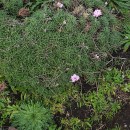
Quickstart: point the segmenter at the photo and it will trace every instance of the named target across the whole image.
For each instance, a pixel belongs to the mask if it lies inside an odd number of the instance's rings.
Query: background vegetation
[[[19,130],[79,130],[86,130],[99,128],[106,122],[111,121],[116,114],[129,100],[129,96],[126,96],[130,91],[130,76],[129,65],[126,64],[125,68],[123,71],[124,62],[130,63],[124,58],[120,57],[118,58],[113,55],[119,53],[118,50],[122,50],[128,53],[130,44],[129,9],[130,5],[129,0],[110,0],[106,1],[102,0],[65,0],[61,1],[45,0],[37,0],[31,1],[27,0],[0,0],[0,75],[0,113],[1,117],[0,122],[1,127],[4,127],[8,122],[10,126],[15,127]],[[77,82],[72,83],[70,78],[73,74],[77,74],[80,78]],[[103,13],[98,17],[94,17],[93,12],[98,9]],[[126,98],[119,98],[121,92]],[[112,129],[121,129],[119,125]],[[58,6],[58,1],[63,7]],[[104,124],[103,129],[107,129]]]

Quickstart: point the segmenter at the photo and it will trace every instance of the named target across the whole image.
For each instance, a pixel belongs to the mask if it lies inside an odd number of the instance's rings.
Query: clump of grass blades
[[[96,72],[104,68],[106,63],[107,57],[109,52],[111,52],[119,47],[121,38],[117,28],[118,21],[114,17],[106,8],[101,1],[91,2],[89,0],[89,7],[87,5],[88,3],[82,1],[81,5],[75,5],[79,6],[83,5],[86,10],[88,8],[92,10],[98,8],[102,10],[103,15],[99,18],[95,18],[91,12],[87,19],[82,16],[77,16],[72,13],[73,8],[67,7],[63,7],[67,9],[55,9],[47,5],[44,5],[43,9],[36,11],[30,18],[26,18],[24,23],[20,23],[15,20],[10,18],[3,12],[0,13],[0,30],[2,30],[0,34],[0,43],[1,51],[0,49],[1,63],[1,73],[6,76],[9,81],[10,85],[16,87],[20,91],[24,91],[28,89],[35,93],[37,92],[44,95],[50,87],[54,91],[65,87],[69,83],[70,77],[73,73],[77,73],[82,76],[82,75],[86,75],[88,81],[94,81],[96,77]],[[90,23],[90,29],[84,31],[88,23]],[[95,55],[99,55],[99,59],[96,59]]]
[[[27,129],[29,130],[33,130],[31,129],[35,130],[39,129],[40,130],[45,130],[50,127],[49,126],[53,124],[52,117],[52,116],[49,110],[45,108],[39,103],[35,103],[31,102],[32,103],[25,104],[25,103],[19,106],[17,106],[18,108],[19,109],[12,114],[12,119],[13,125],[18,127],[21,130]]]

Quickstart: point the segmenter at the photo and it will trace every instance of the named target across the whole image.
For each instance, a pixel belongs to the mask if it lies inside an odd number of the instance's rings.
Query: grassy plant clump
[[[105,67],[107,58],[109,55],[109,53],[117,49],[121,44],[120,42],[121,38],[119,31],[118,22],[116,18],[108,11],[104,4],[101,0],[95,1],[86,0],[78,2],[70,1],[72,2],[64,1],[62,3],[64,7],[60,8],[56,7],[54,2],[49,2],[43,5],[42,8],[34,12],[31,17],[25,19],[22,23],[15,19],[9,18],[4,12],[0,12],[0,30],[2,30],[0,34],[0,48],[1,64],[0,68],[1,72],[8,80],[10,85],[21,91],[32,90],[29,92],[37,93],[37,92],[43,95],[47,92],[48,88],[51,88],[51,91],[66,87],[66,85],[70,80],[70,76],[75,73],[77,73],[81,76],[86,76],[86,80],[93,82],[95,80],[97,72]],[[98,17],[93,16],[93,12],[98,9],[103,13]]]
[[[31,130],[45,130],[50,127],[48,126],[52,124],[52,118],[50,112],[46,109],[39,103],[29,103],[27,104],[23,104],[19,107],[17,111],[15,111],[12,115],[12,121],[13,125],[17,127],[18,128],[20,129],[18,130],[26,130],[24,129]]]

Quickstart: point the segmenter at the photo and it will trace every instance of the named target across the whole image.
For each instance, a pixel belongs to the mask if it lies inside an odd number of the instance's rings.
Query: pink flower
[[[80,78],[78,75],[74,74],[71,76],[71,82],[73,82],[73,83],[79,80]]]
[[[96,9],[93,13],[93,16],[97,18],[98,17],[102,15],[102,11],[100,9]]]
[[[58,8],[62,8],[63,6],[63,4],[59,2],[58,1],[56,5]]]

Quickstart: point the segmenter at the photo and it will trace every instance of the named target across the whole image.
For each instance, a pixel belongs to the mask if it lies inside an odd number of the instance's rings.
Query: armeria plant
[[[121,44],[120,42],[121,38],[119,31],[118,22],[116,18],[107,9],[104,4],[101,0],[91,1],[93,0],[72,0],[69,2],[67,0],[59,2],[50,2],[43,4],[42,8],[38,10],[34,13],[30,17],[25,19],[21,24],[17,19],[9,18],[4,11],[0,11],[0,30],[2,30],[0,34],[0,45],[1,49],[0,52],[1,64],[0,69],[3,75],[5,75],[9,82],[11,86],[15,87],[17,90],[21,91],[32,90],[29,92],[37,93],[48,96],[51,91],[57,91],[61,88],[67,87],[65,84],[70,82],[70,76],[75,73],[82,77],[86,76],[86,80],[91,82],[95,81],[97,74],[105,67],[106,63],[109,53],[117,49]]]

